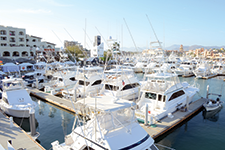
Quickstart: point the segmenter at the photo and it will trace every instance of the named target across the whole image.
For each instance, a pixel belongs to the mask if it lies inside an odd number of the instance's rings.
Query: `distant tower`
[[[99,46],[101,43],[101,36],[97,35],[96,37],[95,35],[94,41],[95,39],[93,46]]]
[[[183,45],[181,43],[180,48],[180,52],[183,52]]]

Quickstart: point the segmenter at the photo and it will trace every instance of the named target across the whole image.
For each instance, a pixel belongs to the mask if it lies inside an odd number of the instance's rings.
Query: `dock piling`
[[[144,124],[147,125],[148,125],[148,104],[146,104],[145,107],[145,120]]]
[[[35,118],[35,112],[33,108],[32,109],[31,108],[29,112],[30,116],[29,118],[30,126],[31,136],[34,136],[36,133]]]

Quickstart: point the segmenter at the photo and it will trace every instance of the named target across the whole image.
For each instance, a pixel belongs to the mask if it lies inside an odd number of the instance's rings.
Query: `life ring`
[[[26,67],[22,67],[23,71],[25,68]]]
[[[113,79],[117,79],[117,77],[113,77]]]
[[[148,114],[151,114],[151,111],[148,111]]]

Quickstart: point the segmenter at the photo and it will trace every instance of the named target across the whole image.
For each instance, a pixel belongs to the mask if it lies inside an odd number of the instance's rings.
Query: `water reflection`
[[[55,114],[57,110],[57,109],[51,106],[50,106],[49,110],[50,110],[48,115],[50,118],[54,118]]]
[[[30,123],[29,118],[19,118],[13,117],[13,121],[25,131],[28,132],[30,132]],[[39,125],[39,124],[36,118],[35,121],[36,129]]]

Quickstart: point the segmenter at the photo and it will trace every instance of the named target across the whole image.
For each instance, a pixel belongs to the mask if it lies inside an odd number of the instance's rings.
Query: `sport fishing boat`
[[[191,61],[183,61],[178,68],[177,67],[174,71],[178,76],[187,75],[193,75],[193,69],[194,67]]]
[[[211,73],[209,64],[203,62],[201,63],[200,64],[193,72],[194,74],[197,78],[201,78],[206,77],[212,75],[212,73]]]
[[[221,62],[217,62],[219,63],[214,64],[211,70],[212,73],[217,74],[225,74],[225,64]]]
[[[36,107],[35,103],[32,100],[26,89],[24,89],[23,80],[19,78],[13,78],[11,79],[5,79],[1,80],[2,92],[2,97],[0,101],[0,106],[3,111],[4,112],[9,115],[14,117],[25,118],[29,117],[29,110]]]
[[[65,142],[59,145],[59,141],[51,142],[53,150],[81,150],[88,149],[92,150],[96,149],[101,150],[119,150],[128,150],[126,149],[138,150],[142,149],[146,150],[158,150],[158,148],[154,145],[154,141],[151,137],[137,122],[134,112],[136,108],[136,104],[133,102],[109,96],[100,96],[88,97],[83,100],[77,101],[83,105],[85,100],[85,113],[89,115],[90,119],[87,123],[82,126],[77,126],[70,134],[65,137]],[[80,125],[79,122],[76,124]]]
[[[62,92],[62,95],[66,98],[73,98],[76,90],[76,96],[79,97],[83,97],[87,95],[95,93],[99,93],[103,85],[102,82],[103,72],[103,68],[99,67],[90,67],[90,66],[88,67],[78,68],[77,73],[75,77],[76,82],[77,81],[73,88],[68,89],[64,89]]]
[[[113,96],[119,98],[121,98],[129,100],[134,100],[138,98],[138,95],[140,87],[140,83],[136,76],[135,76],[134,72],[131,68],[117,65],[115,69],[111,69],[104,72],[105,74],[105,79],[103,83],[104,85],[101,91],[100,90],[100,94],[104,94]]]
[[[136,115],[139,121],[144,121],[145,117],[151,117],[158,121],[162,119],[171,113],[171,114],[177,110],[192,102],[192,99],[195,94],[199,91],[199,89],[189,85],[187,82],[180,83],[178,76],[176,74],[160,72],[158,73],[146,75],[147,79],[147,81],[143,81],[141,82],[142,84],[140,92],[141,94],[139,99],[137,103],[139,109],[136,110]],[[147,115],[146,113],[146,106],[148,110],[148,111]]]

